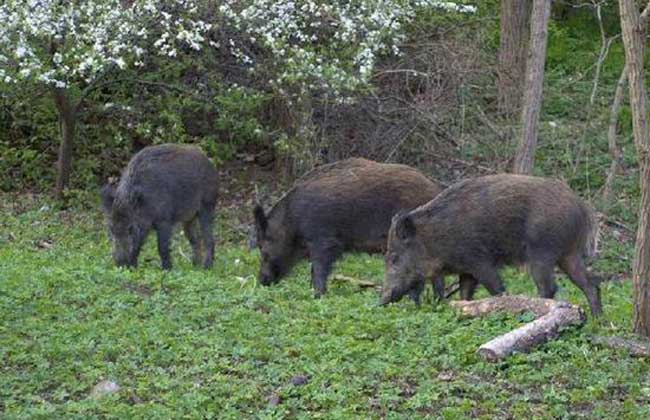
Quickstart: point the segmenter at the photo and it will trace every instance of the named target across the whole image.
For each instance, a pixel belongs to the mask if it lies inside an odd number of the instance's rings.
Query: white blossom
[[[412,21],[419,9],[434,9],[443,12],[473,13],[477,8],[458,3],[429,0],[359,0],[352,2],[309,0],[224,0],[219,7],[225,23],[241,33],[241,39],[257,44],[270,51],[277,67],[282,69],[271,83],[278,89],[282,86],[296,85],[302,90],[320,86],[335,93],[352,90],[367,83],[381,54],[400,54],[400,46],[406,35],[403,29],[407,23]],[[235,40],[228,39],[230,53],[244,64],[254,66],[255,62]]]
[[[0,51],[13,51],[11,61],[0,55],[1,66],[0,83],[11,83],[16,78],[33,80],[60,88],[79,83],[90,83],[111,65],[118,69],[124,69],[129,65],[142,66],[146,51],[152,51],[151,44],[155,45],[154,53],[166,56],[176,56],[178,45],[182,44],[198,51],[204,42],[204,35],[212,26],[194,17],[198,13],[197,0],[136,0],[126,5],[120,0],[88,0],[81,2],[61,2],[57,0],[2,0],[0,6]]]
[[[145,65],[147,53],[173,58],[179,56],[181,45],[199,51],[206,42],[213,48],[225,46],[247,71],[255,71],[262,61],[250,55],[252,50],[269,52],[276,72],[269,82],[278,92],[296,88],[302,91],[313,89],[325,89],[335,95],[344,95],[368,82],[381,55],[401,53],[400,48],[406,36],[405,29],[420,10],[427,10],[442,13],[475,13],[476,7],[459,3],[428,0],[366,0],[344,1],[302,0],[222,0],[219,5],[219,21],[239,35],[222,43],[206,37],[213,25],[196,17],[209,4],[198,0],[86,0],[82,2],[62,2],[58,0],[0,0],[0,49],[5,55],[0,54],[0,84],[29,79],[58,87],[90,83],[108,69],[124,69],[128,66],[140,67]],[[252,49],[242,43],[254,43],[258,48]]]

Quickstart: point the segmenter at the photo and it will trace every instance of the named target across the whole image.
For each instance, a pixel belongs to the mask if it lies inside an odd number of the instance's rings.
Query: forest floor
[[[216,235],[220,240],[214,268],[208,271],[192,268],[188,243],[177,232],[172,251],[175,267],[167,273],[160,270],[153,236],[147,242],[136,270],[117,269],[113,264],[101,213],[95,210],[74,207],[62,210],[41,196],[0,195],[0,418],[350,418],[608,418],[650,418],[650,361],[593,345],[589,339],[595,335],[627,335],[632,325],[632,289],[627,272],[631,264],[630,234],[612,229],[606,233],[595,268],[611,280],[601,284],[605,316],[596,322],[590,319],[583,328],[564,331],[560,339],[495,364],[482,361],[475,352],[480,344],[529,320],[529,314],[518,316],[498,314],[483,319],[463,320],[445,303],[433,305],[430,290],[421,308],[407,300],[385,307],[377,307],[378,292],[333,280],[324,299],[313,300],[307,263],[301,263],[287,279],[272,287],[262,287],[255,282],[259,255],[247,249],[240,218],[227,211],[219,217]],[[381,283],[383,276],[382,257],[357,254],[349,255],[336,266],[335,273]],[[510,293],[534,294],[533,282],[525,274],[510,268],[503,273]],[[586,298],[562,275],[558,298],[586,306]],[[119,391],[99,398],[90,392],[100,381],[111,381],[120,386]]]

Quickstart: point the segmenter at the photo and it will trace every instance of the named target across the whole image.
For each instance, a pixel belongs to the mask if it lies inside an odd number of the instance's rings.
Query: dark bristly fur
[[[379,163],[364,159],[348,159],[317,168],[302,177],[296,184],[274,207],[267,216],[259,205],[254,211],[257,240],[262,256],[259,279],[262,284],[266,285],[276,282],[290,271],[297,261],[307,254],[312,264],[312,281],[317,297],[326,292],[326,281],[335,260],[345,251],[383,252],[392,215],[400,210],[413,208],[430,200],[443,189],[440,185],[430,180],[413,168],[403,165]]]
[[[214,250],[214,239],[212,233],[212,226],[217,198],[218,182],[217,172],[213,164],[201,150],[195,147],[171,144],[146,147],[136,154],[125,169],[118,183],[109,183],[102,188],[102,206],[113,242],[113,256],[117,265],[136,266],[140,249],[151,228],[157,231],[158,247],[163,269],[171,269],[169,249],[173,226],[177,223],[183,223],[185,233],[193,248],[193,264],[201,265],[202,244],[205,252],[202,265],[207,268],[212,265]]]
[[[554,279],[554,268],[557,264],[586,295],[593,315],[598,315],[602,311],[598,284],[595,277],[590,279],[585,269],[584,257],[592,253],[595,233],[597,228],[591,209],[561,181],[527,176],[503,174],[470,179],[451,186],[432,201],[410,212],[394,217],[389,234],[385,281],[382,303],[392,302],[420,287],[425,278],[441,278],[441,274],[456,273],[461,275],[461,298],[470,299],[478,283],[483,284],[492,295],[505,292],[498,272],[500,266],[526,264],[542,297],[553,298],[557,288]]]

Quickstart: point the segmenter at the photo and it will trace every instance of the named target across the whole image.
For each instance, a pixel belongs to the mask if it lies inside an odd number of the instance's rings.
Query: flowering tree
[[[94,90],[119,81],[119,71],[142,67],[152,54],[178,59],[181,50],[199,50],[206,44],[235,57],[237,65],[228,68],[228,74],[254,74],[264,84],[255,88],[281,94],[298,104],[291,109],[298,114],[295,125],[298,133],[309,124],[309,105],[309,99],[317,92],[324,92],[340,102],[368,84],[375,64],[381,54],[398,53],[400,42],[405,39],[405,29],[419,11],[465,13],[474,11],[474,7],[458,3],[429,0],[361,0],[347,1],[301,0],[222,0],[217,3],[205,0],[92,0],[77,1],[49,0],[4,0],[0,7],[0,88],[17,89],[26,84],[37,84],[52,97],[59,116],[61,132],[55,192],[59,197],[69,180],[76,125],[81,105]],[[235,91],[240,88],[224,76],[223,82]]]
[[[224,0],[219,9],[223,16],[225,25],[233,26],[241,36],[239,40],[228,39],[230,51],[254,72],[258,64],[249,44],[270,52],[274,67],[278,69],[276,77],[268,82],[280,92],[289,87],[301,92],[323,89],[337,95],[355,90],[367,83],[379,55],[387,53],[399,53],[399,45],[406,37],[404,27],[414,19],[418,11],[429,10],[466,13],[474,13],[475,7],[453,2],[429,0],[361,0],[345,2],[313,0]]]
[[[221,27],[229,28],[234,37],[225,40],[230,51],[252,74],[259,73],[267,83],[268,88],[286,100],[296,142],[292,144],[285,142],[290,138],[284,137],[276,145],[283,149],[289,149],[294,158],[301,155],[298,161],[309,166],[310,155],[303,152],[308,149],[315,132],[312,119],[314,98],[319,97],[341,103],[350,101],[359,91],[368,87],[376,64],[382,55],[400,54],[400,46],[407,37],[408,27],[422,13],[473,13],[477,8],[457,2],[447,2],[431,0],[364,0],[342,1],[306,0],[223,0],[219,8],[222,18]]]
[[[131,66],[142,66],[147,54],[153,52],[170,57],[176,57],[178,47],[186,47],[199,50],[210,25],[198,19],[198,6],[194,0],[175,0],[171,1],[153,0],[89,0],[78,2],[55,0],[5,0],[0,7],[0,75],[0,86],[27,83],[35,83],[45,88],[52,96],[60,118],[61,136],[57,166],[58,170],[55,191],[59,197],[69,180],[77,116],[81,104],[91,91],[111,81],[119,71]]]

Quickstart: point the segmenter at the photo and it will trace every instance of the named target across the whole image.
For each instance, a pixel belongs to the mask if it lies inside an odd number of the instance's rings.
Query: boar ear
[[[103,186],[100,192],[101,196],[101,205],[103,213],[110,213],[112,208],[115,196],[115,191],[116,187],[114,183],[110,183],[110,182]]]
[[[256,228],[257,238],[258,239],[262,238],[268,226],[268,220],[265,213],[263,208],[261,205],[257,204],[254,209],[254,215]]]
[[[395,221],[395,229],[396,235],[399,239],[404,240],[414,237],[416,232],[416,228],[414,223],[411,217],[407,215],[398,214],[398,216]]]

